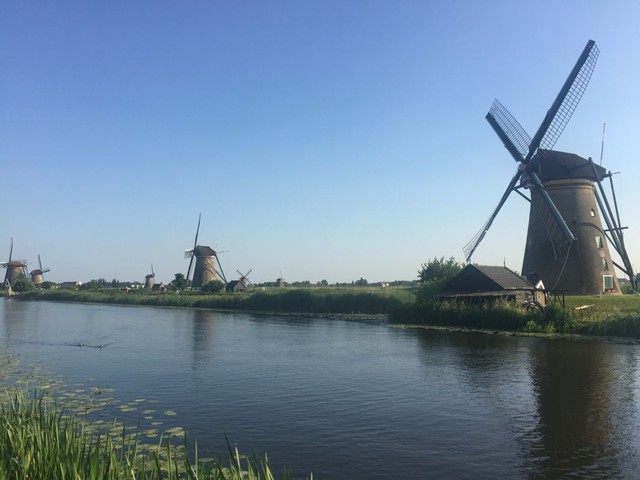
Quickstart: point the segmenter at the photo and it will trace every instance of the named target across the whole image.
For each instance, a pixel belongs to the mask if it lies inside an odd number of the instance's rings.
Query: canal
[[[377,321],[359,321],[177,309],[16,301],[4,298],[0,300],[0,354],[19,359],[21,369],[61,379],[65,389],[113,398],[103,415],[146,429],[167,430],[184,427],[198,442],[200,456],[225,454],[225,433],[244,453],[267,453],[278,474],[288,465],[298,479],[312,471],[316,479],[420,478],[628,478],[640,471],[639,377],[638,369],[640,346],[594,340],[570,340],[394,328]]]

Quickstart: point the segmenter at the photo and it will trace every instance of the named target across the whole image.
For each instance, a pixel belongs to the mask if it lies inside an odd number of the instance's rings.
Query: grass
[[[225,461],[199,458],[197,445],[194,441],[193,453],[189,452],[186,432],[183,445],[178,447],[162,440],[154,448],[140,443],[137,434],[127,434],[124,428],[120,437],[96,434],[85,419],[66,411],[45,393],[34,393],[30,395],[25,390],[15,389],[0,406],[0,479],[32,478],[37,479],[100,479],[104,480],[137,479],[167,479],[244,480],[275,479],[267,455],[262,459],[245,457],[227,441],[228,455]],[[282,478],[291,478],[286,472]]]
[[[567,297],[567,307],[573,308],[575,325],[573,332],[586,335],[611,336],[640,339],[640,296],[636,294],[616,296]],[[579,310],[574,308],[589,305],[589,307]]]
[[[566,309],[560,309],[556,306],[548,306],[544,312],[528,311],[514,305],[500,302],[494,305],[466,306],[457,303],[416,300],[416,289],[410,288],[331,287],[310,288],[271,288],[255,290],[250,292],[205,294],[196,292],[176,292],[157,293],[134,291],[128,293],[113,289],[99,291],[43,290],[24,293],[18,298],[27,299],[136,305],[185,307],[248,311],[255,312],[311,314],[341,314],[388,315],[393,323],[433,325],[544,333],[569,333],[586,335],[615,336],[640,339],[640,296],[636,294],[604,296],[566,296]],[[575,308],[587,305],[583,310]]]
[[[551,303],[542,311],[525,309],[511,303],[501,302],[490,304],[470,306],[455,302],[431,300],[401,308],[392,313],[391,318],[394,323],[446,326],[524,332],[545,333],[549,334],[558,333],[620,337],[640,339],[640,295],[618,295],[616,296],[580,296],[566,297],[564,309],[559,303]]]
[[[412,304],[415,300],[415,295],[411,289],[403,288],[375,288],[359,287],[321,288],[270,288],[238,293],[223,293],[206,294],[194,292],[182,292],[178,294],[173,292],[157,293],[134,291],[127,293],[119,290],[107,289],[99,291],[53,290],[39,290],[21,294],[19,298],[26,299],[135,305],[185,307],[236,310],[260,312],[311,313],[328,314],[387,314],[403,305]]]
[[[185,428],[164,426],[163,417],[177,414],[161,407],[152,400],[136,399],[124,404],[108,394],[113,391],[108,387],[77,384],[67,387],[62,377],[46,371],[39,363],[24,364],[19,356],[0,348],[0,422],[0,480],[24,478],[45,479],[178,479],[275,479],[268,457],[244,456],[227,440],[227,453],[218,458],[202,458],[195,439],[188,439]],[[121,421],[104,419],[114,409],[122,411],[140,410],[137,426],[126,425]],[[287,479],[292,477],[286,469],[280,478]]]

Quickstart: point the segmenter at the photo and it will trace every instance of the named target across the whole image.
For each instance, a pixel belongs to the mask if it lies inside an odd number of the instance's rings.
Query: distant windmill
[[[1,266],[7,270],[5,275],[4,282],[5,289],[7,289],[14,286],[16,281],[21,277],[27,277],[27,260],[13,260],[12,256],[14,240],[12,236],[9,257],[8,261],[0,263]]]
[[[493,213],[477,234],[463,249],[468,262],[512,191],[516,192],[530,202],[529,223],[522,272],[532,284],[542,280],[547,288],[560,290],[573,294],[595,294],[603,292],[620,293],[613,265],[628,275],[635,291],[635,275],[625,247],[618,208],[610,172],[592,161],[571,153],[551,150],[572,115],[586,88],[594,68],[599,52],[594,42],[590,39],[532,139],[505,107],[495,100],[486,118],[502,142],[518,165],[517,170]],[[610,179],[615,211],[611,207],[602,185],[605,178]],[[622,260],[623,265],[613,264],[607,244],[612,245]],[[528,199],[520,190],[527,189],[531,192]]]
[[[202,246],[197,244],[201,218],[200,213],[193,248],[185,251],[185,258],[190,258],[186,279],[188,282],[194,258],[196,259],[192,283],[192,287],[199,288],[211,281],[220,279],[225,285],[227,282],[219,260],[217,252],[208,246]]]
[[[39,269],[31,270],[30,274],[33,284],[37,287],[41,286],[44,281],[44,273],[50,272],[50,268],[43,268],[42,265],[40,256],[38,253],[38,261]]]
[[[238,270],[236,270],[240,276],[240,283],[244,289],[252,288],[253,284],[249,281],[249,275],[252,271],[252,269],[250,269],[247,273],[243,274]]]
[[[144,288],[148,289],[152,289],[154,285],[155,281],[155,275],[153,267],[153,264],[151,264],[151,274],[147,274],[145,277],[145,281]]]

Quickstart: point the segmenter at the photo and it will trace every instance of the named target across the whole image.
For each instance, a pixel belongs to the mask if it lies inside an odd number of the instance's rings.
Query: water
[[[288,464],[299,479],[312,471],[318,479],[425,478],[633,478],[640,467],[636,454],[640,445],[638,361],[639,346],[593,341],[552,340],[471,333],[400,329],[378,323],[157,308],[27,302],[0,299],[0,352],[17,354],[23,365],[39,364],[47,371],[61,376],[69,389],[110,387],[117,402],[109,412],[133,425],[162,421],[161,430],[180,425],[197,437],[200,453],[224,454],[224,431],[245,453],[267,451],[278,473]],[[140,408],[117,408],[121,405],[136,405]]]

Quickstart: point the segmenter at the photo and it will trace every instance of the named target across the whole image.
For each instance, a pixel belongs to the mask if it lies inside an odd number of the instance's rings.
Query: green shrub
[[[13,291],[18,292],[18,293],[31,291],[35,289],[35,287],[31,281],[24,276],[22,275],[18,277],[12,286]]]
[[[201,287],[201,291],[207,293],[214,293],[222,291],[224,288],[224,283],[219,280],[212,280]]]
[[[564,307],[558,303],[549,303],[544,309],[536,311],[535,314],[534,321],[540,325],[548,333],[553,333],[556,331],[566,333],[573,331],[576,325],[575,318],[575,314],[572,309]]]

